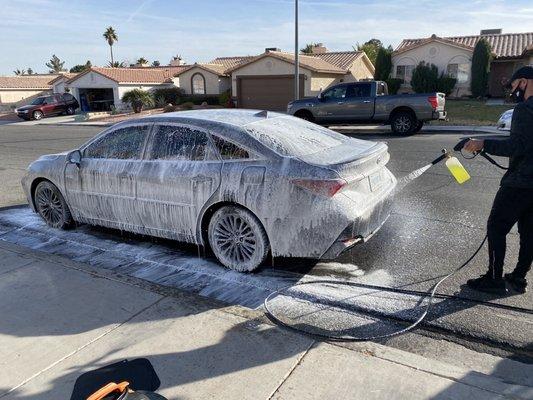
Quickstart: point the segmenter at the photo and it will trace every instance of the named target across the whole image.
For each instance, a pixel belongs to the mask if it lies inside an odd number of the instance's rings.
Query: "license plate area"
[[[383,186],[385,183],[385,177],[382,170],[379,171],[374,173],[369,176],[369,183],[371,192],[379,191]]]

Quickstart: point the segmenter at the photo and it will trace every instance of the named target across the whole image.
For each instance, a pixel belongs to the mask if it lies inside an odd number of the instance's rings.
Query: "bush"
[[[173,112],[178,110],[178,106],[174,105],[169,103],[163,107],[163,111],[164,113]]]
[[[440,92],[445,93],[446,96],[450,96],[457,82],[457,79],[443,74],[445,73],[441,73],[441,74],[437,81],[437,91]]]
[[[471,90],[473,97],[477,98],[486,96],[488,87],[490,65],[492,57],[490,44],[483,38],[481,38],[476,45],[473,52],[471,68]]]
[[[181,108],[185,110],[189,110],[193,109],[194,105],[194,103],[190,102],[185,102],[180,105]]]
[[[176,87],[169,88],[158,88],[153,91],[153,95],[154,99],[164,98],[163,105],[170,104],[176,105],[180,103],[181,99],[184,95],[183,89]],[[157,104],[157,99],[156,102]]]
[[[225,107],[227,107],[229,102],[231,98],[231,92],[229,89],[219,94],[219,104]]]
[[[438,72],[438,68],[433,64],[427,64],[424,62],[420,62],[415,68],[412,75],[411,82],[411,86],[413,90],[417,93],[423,93],[434,92],[437,90]]]
[[[152,94],[146,91],[139,89],[134,89],[127,92],[122,96],[122,102],[130,104],[134,112],[138,113],[142,111],[143,107],[149,108],[154,106],[154,100]]]
[[[388,88],[388,93],[394,95],[398,93],[398,91],[403,83],[403,79],[397,78],[390,78],[386,80],[386,81]]]
[[[380,81],[388,81],[392,68],[391,51],[381,47],[378,51],[376,59],[374,79]]]
[[[219,96],[217,95],[188,95],[190,96],[186,96],[181,99],[182,102],[190,102],[194,104],[195,105],[200,105],[204,102],[205,102],[209,105],[219,105]]]

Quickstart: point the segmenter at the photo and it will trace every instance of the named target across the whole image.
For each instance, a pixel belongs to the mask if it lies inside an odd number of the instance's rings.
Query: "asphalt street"
[[[155,241],[98,228],[82,227],[65,247],[57,244],[63,240],[66,244],[68,233],[56,234],[41,224],[24,209],[3,210],[0,214],[0,239],[69,256],[85,262],[95,259],[95,252],[104,252],[97,266],[107,268],[126,266],[121,272],[194,291],[204,295],[255,308],[259,306],[267,293],[290,282],[321,277],[351,280],[380,285],[426,290],[442,276],[463,263],[478,246],[485,234],[485,224],[502,172],[479,157],[473,160],[461,160],[473,178],[462,186],[455,183],[443,165],[437,165],[398,193],[392,215],[386,224],[370,241],[351,250],[332,263],[317,263],[310,260],[276,259],[273,266],[265,266],[260,273],[241,278],[223,271],[211,261],[191,262],[196,256],[196,249],[164,241]],[[497,347],[526,354],[532,351],[531,334],[533,323],[531,314],[493,307],[466,300],[445,300],[439,302],[429,317],[427,328],[454,339]],[[100,131],[97,127],[30,126],[0,125],[0,205],[11,205],[25,203],[19,181],[27,165],[40,155],[63,151],[75,148]],[[452,148],[463,134],[421,134],[409,137],[395,137],[388,134],[358,135],[362,139],[387,141],[391,155],[389,167],[398,178],[426,164],[441,154],[441,148]],[[485,248],[471,265],[445,282],[438,292],[457,295],[469,299],[486,301],[531,310],[533,294],[495,298],[470,291],[463,286],[466,279],[483,273],[488,262]],[[108,257],[112,248],[120,244],[136,246],[143,250],[143,265],[135,267],[132,261],[113,264],[113,257]],[[514,230],[508,241],[507,271],[511,269],[518,256],[518,236]],[[406,302],[412,301],[416,309],[416,299],[389,299],[397,304],[388,311],[401,317]],[[313,321],[305,321],[327,329],[331,314],[322,311]],[[168,268],[180,268],[180,263],[187,266],[186,274],[169,274]],[[158,263],[168,269],[153,279],[153,268]],[[246,290],[226,289],[229,281],[234,285],[244,283]],[[339,299],[357,297],[357,293],[338,292]],[[81,246],[79,252],[73,251],[73,240]],[[404,339],[394,339],[389,343],[401,345]],[[206,290],[214,280],[222,283]],[[23,225],[24,229],[14,232],[10,230]],[[191,268],[201,272],[191,276]],[[89,245],[93,248],[82,251],[81,247]],[[56,247],[49,243],[53,235]],[[24,235],[32,239],[25,242]],[[146,263],[153,262],[147,270]]]

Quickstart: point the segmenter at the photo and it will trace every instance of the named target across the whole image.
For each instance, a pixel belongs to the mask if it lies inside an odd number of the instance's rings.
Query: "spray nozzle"
[[[451,154],[447,149],[443,148],[442,151],[442,155],[437,158],[430,163],[433,165],[435,165],[440,162],[446,159],[451,157]]]

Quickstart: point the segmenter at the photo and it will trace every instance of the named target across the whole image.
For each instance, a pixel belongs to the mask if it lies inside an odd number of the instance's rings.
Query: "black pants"
[[[533,189],[506,187],[501,186],[495,198],[492,208],[487,227],[489,251],[489,272],[495,280],[503,277],[503,269],[506,250],[506,236],[517,222],[520,236],[520,248],[518,262],[514,271],[515,276],[521,278],[525,278],[532,265],[533,259]]]

